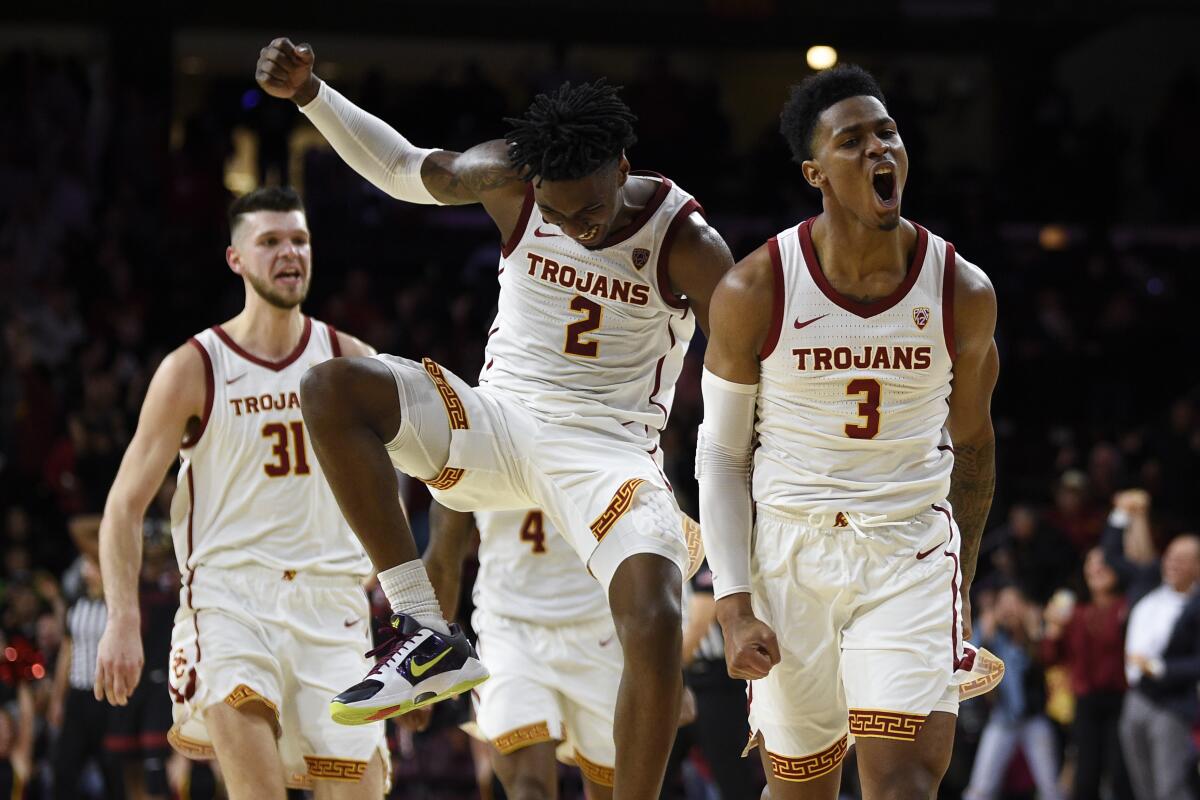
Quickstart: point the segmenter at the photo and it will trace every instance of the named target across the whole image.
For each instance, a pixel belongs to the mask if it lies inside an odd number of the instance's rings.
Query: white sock
[[[444,634],[449,634],[449,629],[422,561],[417,559],[388,569],[378,573],[378,580],[391,606],[394,613],[413,617],[422,625]]]

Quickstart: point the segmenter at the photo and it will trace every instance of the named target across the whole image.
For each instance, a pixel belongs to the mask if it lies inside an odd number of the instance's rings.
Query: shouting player
[[[774,799],[833,800],[837,795],[842,759],[853,734],[865,798],[930,798],[950,759],[961,682],[970,672],[975,653],[963,645],[970,632],[968,594],[994,486],[994,440],[989,404],[998,371],[995,294],[986,276],[943,239],[899,216],[909,159],[875,80],[859,67],[843,66],[812,76],[795,87],[782,115],[782,130],[807,182],[822,193],[823,213],[783,231],[738,264],[723,280],[711,303],[713,328],[703,378],[705,414],[698,457],[702,522],[731,674],[752,680],[750,717]]]
[[[137,590],[141,559],[142,518],[173,459],[181,458],[171,526],[183,584],[168,664],[174,723],[168,739],[185,756],[218,759],[231,798],[285,798],[285,786],[315,788],[317,798],[382,797],[387,759],[381,723],[354,729],[332,723],[325,708],[344,672],[369,667],[361,653],[371,642],[368,602],[362,584],[372,567],[342,516],[310,446],[300,410],[300,379],[310,367],[340,355],[372,355],[368,345],[300,313],[312,276],[310,237],[302,202],[293,190],[276,188],[248,193],[231,206],[227,264],[245,283],[245,308],[235,318],[198,334],[165,358],[148,388],[138,425],[107,500],[100,532],[100,552],[109,616],[99,651],[95,694],[123,706],[138,683],[143,661]],[[168,653],[151,653],[151,659],[168,659]]]
[[[482,204],[501,233],[498,307],[477,389],[428,359],[421,363],[391,356],[339,360],[310,371],[303,385],[305,418],[340,505],[379,572],[399,625],[383,667],[335,699],[334,716],[349,723],[399,714],[470,687],[487,676],[467,645],[450,635],[395,494],[391,465],[427,483],[442,504],[459,511],[541,508],[606,591],[625,662],[616,713],[615,797],[656,798],[675,731],[681,690],[680,576],[689,562],[676,503],[660,467],[659,432],[666,424],[685,350],[697,323],[706,328],[709,296],[733,261],[721,237],[705,223],[695,200],[663,176],[631,173],[625,150],[635,142],[632,114],[612,87],[599,80],[538,96],[504,139],[484,143],[462,153],[419,149],[392,128],[354,106],[313,73],[313,49],[277,38],[260,53],[257,77],[265,92],[294,100],[346,161],[374,184],[401,200],[429,204]]]

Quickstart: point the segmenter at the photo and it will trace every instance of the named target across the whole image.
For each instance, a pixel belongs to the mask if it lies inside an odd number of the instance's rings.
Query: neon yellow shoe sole
[[[451,698],[469,690],[487,680],[491,676],[485,675],[480,678],[462,682],[441,693],[430,696],[420,695],[415,699],[392,705],[379,707],[352,706],[336,701],[330,703],[330,714],[333,721],[345,725],[362,725],[403,715],[416,709]]]

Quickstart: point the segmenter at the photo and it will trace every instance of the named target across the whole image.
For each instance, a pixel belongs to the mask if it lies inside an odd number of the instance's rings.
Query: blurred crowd
[[[301,115],[239,83],[213,81],[201,113],[179,121],[170,117],[170,90],[112,61],[17,51],[0,54],[0,273],[0,649],[0,791],[23,785],[27,797],[163,797],[212,793],[213,775],[169,754],[162,675],[178,579],[167,525],[171,480],[147,518],[143,602],[147,663],[140,706],[120,715],[86,702],[104,609],[94,553],[98,515],[135,422],[147,381],[164,354],[195,332],[231,316],[241,305],[242,285],[224,267],[225,168],[236,126],[258,135],[260,181],[302,180],[314,242],[314,285],[306,310],[388,352],[433,358],[467,377],[477,372],[495,301],[496,234],[480,210],[406,207],[373,190],[324,149],[308,150],[299,175],[290,175],[288,140]],[[1196,791],[1197,682],[1200,676],[1200,378],[1183,329],[1200,286],[1195,228],[1139,228],[1138,213],[1103,203],[1089,144],[1103,119],[1080,120],[1068,96],[1051,86],[1029,88],[1033,128],[1017,137],[996,136],[998,152],[972,172],[922,169],[939,135],[905,118],[923,113],[906,76],[879,69],[914,164],[906,213],[943,234],[992,277],[999,295],[1002,372],[994,406],[999,484],[975,587],[976,639],[1005,659],[1009,672],[1000,690],[964,705],[943,797],[1183,798]],[[802,185],[770,118],[753,145],[735,152],[717,84],[651,57],[624,93],[640,119],[632,165],[668,174],[696,195],[739,257],[782,228],[818,210],[818,198]],[[479,67],[465,64],[424,85],[394,85],[376,73],[339,88],[420,143],[455,149],[504,134],[501,118],[568,73],[498,88]],[[458,725],[464,710],[446,704],[427,733],[392,732],[394,798],[500,796]],[[690,352],[663,447],[683,506],[695,512],[692,466],[703,342]],[[678,757],[665,796],[715,798],[709,763],[693,750]],[[1155,166],[1129,196],[1174,198],[1186,188]],[[1200,109],[1196,80],[1183,77],[1172,90],[1170,108]],[[414,486],[408,498],[418,538],[424,534],[426,495]],[[1038,168],[1007,171],[1036,132]],[[1053,171],[1080,178],[1069,197]],[[568,797],[579,782],[563,772]]]

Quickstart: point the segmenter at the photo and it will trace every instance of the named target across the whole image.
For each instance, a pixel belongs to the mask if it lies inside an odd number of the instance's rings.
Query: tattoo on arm
[[[463,204],[479,202],[481,194],[500,189],[520,180],[516,173],[505,163],[482,157],[473,158],[468,154],[461,154],[439,151],[426,158],[422,165],[422,178],[426,186],[433,195],[443,202]]]
[[[981,539],[991,506],[995,483],[995,442],[993,438],[982,443],[956,446],[949,498],[962,538],[962,546],[960,555],[965,587],[969,586],[974,578]]]

